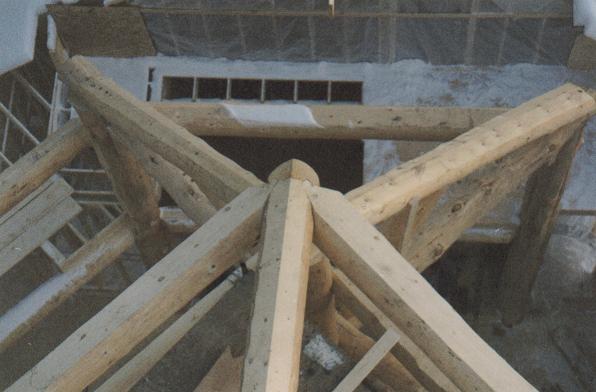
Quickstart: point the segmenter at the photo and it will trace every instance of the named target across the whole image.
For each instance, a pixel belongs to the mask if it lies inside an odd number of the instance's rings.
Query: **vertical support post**
[[[582,132],[581,127],[561,149],[552,165],[544,166],[535,172],[528,182],[521,213],[521,223],[516,236],[510,246],[503,273],[501,285],[501,304],[502,320],[505,325],[511,326],[521,322],[528,310],[531,303],[531,291],[538,272],[543,262],[543,257],[558,214],[560,201],[563,194],[575,153],[580,144]]]
[[[127,148],[113,140],[103,119],[91,112],[79,109],[79,115],[90,135],[92,143],[100,161],[106,170],[112,183],[114,190],[125,210],[133,220],[135,224],[135,239],[145,263],[150,266],[163,258],[171,249],[165,229],[160,219],[158,202],[160,197],[158,185],[145,171],[141,165]]]

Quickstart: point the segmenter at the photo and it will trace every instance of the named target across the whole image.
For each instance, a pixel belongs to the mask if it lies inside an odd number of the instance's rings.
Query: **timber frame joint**
[[[307,315],[329,340],[346,350],[355,359],[366,358],[349,374],[348,390],[365,378],[407,391],[532,391],[536,390],[478,336],[420,274],[485,213],[531,176],[531,188],[542,197],[524,209],[540,222],[523,223],[510,252],[510,275],[519,276],[518,268],[533,272],[549,235],[582,124],[596,109],[596,101],[570,83],[502,114],[423,155],[344,195],[321,187],[317,173],[303,161],[291,160],[274,169],[266,184],[146,102],[142,102],[102,75],[87,59],[77,56],[56,65],[76,96],[75,107],[81,109],[81,123],[101,136],[91,140],[114,186],[125,213],[64,262],[69,267],[53,280],[51,296],[37,289],[8,316],[0,317],[0,349],[9,346],[99,271],[111,263],[136,240],[153,267],[7,389],[11,392],[31,390],[75,391],[87,388],[193,299],[243,262],[257,277],[254,305],[243,364],[239,369],[238,390],[268,392],[297,390],[304,320]],[[75,120],[0,175],[0,212],[7,213],[90,143],[80,123]],[[217,286],[102,385],[99,390],[129,390],[170,347],[203,315],[234,285],[226,278]],[[156,183],[163,187],[198,227],[175,248],[166,241],[165,227],[154,225],[160,215]],[[531,247],[534,261],[522,264],[519,253],[532,233],[538,233]],[[533,274],[528,274],[520,287],[525,295],[531,286]],[[525,304],[512,307],[511,315],[523,314]],[[393,234],[387,220],[402,227]]]

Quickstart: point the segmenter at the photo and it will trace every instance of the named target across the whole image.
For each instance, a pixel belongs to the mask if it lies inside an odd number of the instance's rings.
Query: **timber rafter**
[[[546,213],[535,202],[529,207],[544,221],[544,229],[521,226],[521,241],[532,231],[543,233],[533,247],[537,259],[547,238],[574,147],[584,122],[596,111],[595,99],[571,83],[494,117],[433,150],[344,195],[320,187],[315,172],[303,162],[289,161],[271,174],[267,185],[149,104],[141,102],[99,72],[82,56],[57,61],[57,68],[73,93],[73,101],[93,138],[88,139],[77,121],[38,146],[37,156],[28,155],[0,176],[0,212],[7,213],[89,143],[95,143],[126,212],[66,261],[59,286],[47,299],[43,291],[36,291],[17,306],[13,314],[0,317],[0,349],[12,344],[56,305],[112,261],[138,238],[139,225],[160,221],[153,180],[160,184],[200,227],[183,242],[158,260],[155,265],[10,387],[8,391],[79,391],[87,388],[190,301],[241,262],[257,274],[257,287],[247,349],[237,387],[244,391],[292,391],[297,389],[303,320],[312,321],[333,342],[361,361],[338,387],[342,392],[351,390],[365,379],[409,391],[531,391],[536,390],[495,352],[462,319],[418,273],[436,261],[463,232],[535,172],[556,170],[558,185],[549,187],[534,179],[530,189],[547,189]],[[226,280],[189,310],[198,317],[182,316],[103,384],[104,391],[115,385],[128,391],[158,357],[163,355],[234,284]],[[387,222],[399,216],[404,229],[384,236],[393,226]],[[123,163],[134,167],[134,172],[117,173]],[[519,273],[535,272],[536,263]],[[130,191],[140,198],[138,207]],[[32,303],[43,304],[30,311]],[[514,247],[511,260],[518,258]]]

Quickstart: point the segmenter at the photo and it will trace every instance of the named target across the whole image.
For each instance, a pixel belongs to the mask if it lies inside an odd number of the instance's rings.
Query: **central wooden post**
[[[319,184],[317,174],[303,162],[292,160],[281,165],[270,175],[269,181],[274,187],[271,192],[265,214],[260,258],[257,273],[257,287],[242,381],[242,392],[287,392],[296,391],[298,387],[302,338],[307,292],[310,252],[312,242],[313,224],[310,202],[304,188]]]

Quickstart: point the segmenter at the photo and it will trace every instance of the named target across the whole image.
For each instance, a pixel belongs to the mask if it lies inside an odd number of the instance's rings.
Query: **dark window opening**
[[[362,103],[363,97],[363,81],[327,81],[305,80],[272,80],[250,79],[202,78],[172,77],[163,77],[162,100],[189,99],[194,101],[198,99],[245,100],[265,102],[270,101],[283,101],[294,102],[305,101],[325,103]],[[151,90],[147,88],[147,100],[151,100]]]
[[[318,174],[322,186],[345,193],[363,184],[363,142],[359,140],[289,140],[262,138],[216,137],[204,137],[203,139],[211,146],[260,178],[265,181],[270,173],[280,164],[290,159],[300,159],[312,166]]]
[[[277,100],[294,101],[294,88],[295,82],[291,80],[265,80],[265,100]]]
[[[331,93],[330,102],[341,102],[362,103],[362,82],[331,82]]]
[[[232,79],[231,82],[231,99],[254,100],[260,100],[261,96],[261,80],[249,79]]]
[[[226,99],[227,83],[227,79],[213,78],[198,78],[198,87],[197,98],[202,99]]]
[[[168,99],[170,100],[184,98],[192,99],[193,93],[193,89],[194,79],[192,78],[164,77],[163,81],[162,92],[162,99]]]
[[[328,93],[328,81],[298,81],[298,100],[327,101]]]

